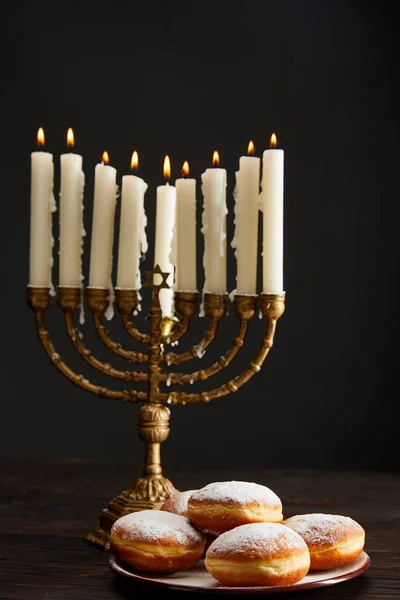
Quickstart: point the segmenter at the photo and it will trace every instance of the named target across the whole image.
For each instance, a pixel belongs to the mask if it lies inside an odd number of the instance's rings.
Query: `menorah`
[[[227,294],[226,201],[227,171],[219,166],[219,153],[214,151],[212,165],[201,174],[203,205],[202,219],[204,283],[201,294],[197,290],[196,261],[196,178],[188,178],[189,166],[187,160],[175,185],[170,185],[171,168],[169,156],[165,155],[163,171],[165,184],[157,186],[153,270],[145,271],[146,279],[143,285],[139,260],[145,257],[147,246],[144,195],[149,185],[136,174],[124,175],[122,179],[120,221],[116,287],[112,285],[112,271],[115,209],[118,190],[115,168],[109,165],[109,154],[104,151],[101,162],[95,166],[89,280],[85,288],[82,266],[83,242],[83,183],[82,156],[73,152],[74,137],[71,127],[66,135],[69,152],[60,156],[59,280],[55,295],[51,284],[53,257],[52,213],[57,207],[53,196],[54,176],[53,154],[43,151],[44,133],[40,127],[37,138],[39,150],[31,154],[31,211],[30,276],[27,291],[29,305],[35,314],[38,336],[52,363],[76,386],[99,396],[131,403],[142,403],[138,416],[138,434],[145,445],[143,473],[132,485],[113,498],[100,515],[98,526],[85,537],[89,542],[108,550],[111,526],[119,517],[135,511],[158,508],[177,489],[163,474],[159,447],[169,436],[170,406],[206,402],[235,392],[259,371],[273,343],[277,321],[286,308],[283,283],[283,149],[277,149],[276,134],[271,135],[270,148],[263,151],[262,179],[260,175],[261,160],[254,155],[254,144],[250,141],[247,156],[240,156],[235,189],[235,235],[230,245],[235,249],[237,267],[235,291]],[[128,389],[117,389],[95,383],[70,368],[57,351],[44,321],[54,294],[63,313],[68,336],[81,358],[102,375],[129,383]],[[219,387],[194,393],[178,390],[182,386],[205,381],[228,367],[244,345],[249,324],[257,312],[266,322],[266,332],[257,355],[242,372]],[[190,373],[174,371],[171,367],[201,358],[217,337],[221,319],[227,314],[230,302],[239,323],[238,331],[230,348],[213,364]],[[96,333],[109,351],[130,363],[145,365],[143,370],[121,370],[99,360],[86,345],[76,323],[76,313],[79,309],[82,317],[84,304],[92,316]],[[208,319],[208,326],[201,340],[185,352],[167,351],[188,333],[190,323],[197,312]],[[135,342],[147,346],[145,353],[126,348],[110,336],[104,322],[114,314],[114,306],[120,314],[123,329]],[[147,318],[149,323],[148,332],[141,332],[133,321],[142,303],[141,288],[151,288],[151,300]],[[262,293],[256,294],[259,215],[263,213],[263,282]],[[136,151],[132,154],[131,169],[138,170],[138,155]],[[147,391],[131,388],[134,383],[147,383]]]
[[[147,382],[148,392],[133,389],[117,390],[95,384],[69,367],[54,347],[45,322],[45,312],[50,307],[52,298],[50,287],[27,286],[28,302],[35,315],[38,336],[52,363],[76,386],[97,395],[130,403],[143,403],[138,413],[138,434],[145,445],[143,473],[130,488],[117,495],[100,514],[98,526],[86,535],[86,539],[97,547],[109,550],[109,530],[116,519],[128,513],[145,509],[157,509],[177,488],[163,475],[159,445],[169,436],[170,405],[205,402],[235,392],[259,371],[273,343],[277,321],[285,309],[285,295],[264,293],[257,295],[233,294],[233,311],[239,322],[238,331],[230,348],[211,366],[191,373],[163,372],[163,367],[178,365],[201,357],[216,338],[221,319],[226,315],[230,299],[228,294],[204,293],[202,299],[198,292],[174,291],[176,319],[162,316],[159,298],[159,289],[168,288],[167,275],[157,264],[153,271],[147,271],[144,287],[152,287],[151,305],[148,314],[149,328],[147,333],[139,331],[132,319],[140,300],[137,290],[115,289],[114,304],[121,317],[123,328],[135,341],[147,346],[147,354],[126,349],[110,337],[104,322],[104,315],[109,304],[110,288],[85,288],[85,303],[93,317],[96,332],[109,351],[131,363],[147,364],[147,370],[118,370],[96,358],[91,350],[84,345],[81,333],[76,324],[75,314],[82,302],[82,290],[78,287],[59,286],[56,293],[57,303],[64,314],[67,335],[83,360],[102,374],[130,383]],[[177,386],[205,381],[227,367],[244,346],[249,323],[259,311],[266,321],[266,331],[257,355],[241,373],[215,389],[192,393],[170,389]],[[200,300],[209,325],[201,341],[183,353],[165,352],[166,345],[175,343],[186,335],[191,320],[199,310]],[[168,386],[168,391],[160,391],[161,384]],[[154,274],[161,282],[155,285]]]

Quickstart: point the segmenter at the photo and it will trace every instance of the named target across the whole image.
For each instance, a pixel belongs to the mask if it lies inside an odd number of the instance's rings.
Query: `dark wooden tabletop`
[[[85,534],[96,526],[100,512],[113,497],[128,487],[133,479],[140,475],[139,467],[121,466],[84,460],[32,461],[1,459],[0,508],[0,600],[105,600],[143,597],[153,589],[118,577],[109,568],[109,553],[91,546],[85,539]],[[302,512],[322,512],[348,515],[358,521],[366,531],[365,549],[371,560],[370,568],[356,578],[328,587],[294,593],[271,595],[282,600],[400,600],[400,475],[395,473],[314,471],[310,470],[268,470],[232,469],[166,473],[178,489],[195,489],[213,481],[231,480],[254,481],[271,487],[282,499],[285,517]],[[186,591],[162,590],[163,597],[189,596],[194,594]],[[209,594],[196,593],[195,597],[211,598]]]

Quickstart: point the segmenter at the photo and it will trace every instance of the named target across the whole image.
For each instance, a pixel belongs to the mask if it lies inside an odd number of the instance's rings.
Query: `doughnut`
[[[195,490],[189,490],[185,491],[177,491],[173,492],[169,498],[161,505],[160,510],[169,512],[188,517],[188,513],[187,504],[189,498]]]
[[[295,515],[284,520],[283,524],[300,534],[309,548],[311,560],[310,570],[324,570],[334,568],[348,563],[357,558],[364,548],[365,532],[361,525],[350,517],[339,515],[316,513]]]
[[[175,492],[164,502],[160,508],[162,510],[182,515],[188,517],[188,512],[187,503],[189,498],[195,490],[182,491],[184,492],[178,491]],[[206,540],[205,542],[204,555],[209,546],[214,540],[216,536],[210,535],[205,534]]]
[[[222,534],[211,544],[207,551],[204,563],[207,570],[218,582],[225,586],[287,586],[298,582],[308,573],[310,565],[310,555],[307,545],[301,536],[291,529],[280,523],[264,522],[241,525]]]
[[[282,522],[283,518],[281,500],[272,490],[265,486],[256,483],[239,481],[228,481],[224,482],[214,482],[207,485],[194,492],[188,499],[188,516],[191,522],[199,529],[208,535],[217,536],[235,527],[246,524],[261,522]]]
[[[160,510],[143,510],[122,516],[113,523],[110,533],[110,549],[115,558],[125,564],[141,571],[161,573],[171,573],[187,569],[193,566],[203,557],[205,545],[205,535],[194,527],[186,517]]]

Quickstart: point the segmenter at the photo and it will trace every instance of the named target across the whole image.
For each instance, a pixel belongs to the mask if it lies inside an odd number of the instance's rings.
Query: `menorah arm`
[[[100,315],[94,315],[93,317],[96,331],[103,342],[107,348],[117,355],[128,360],[132,363],[136,363],[140,364],[148,361],[148,355],[144,353],[129,351],[125,349],[118,343],[112,340],[109,335],[107,329],[104,324]]]
[[[139,299],[137,290],[122,289],[116,288],[115,291],[115,296],[114,303],[121,316],[121,320],[124,328],[130,336],[141,343],[146,344],[150,343],[150,338],[149,334],[141,333],[134,324],[132,320],[132,315],[139,306]]]
[[[104,288],[87,288],[85,293],[86,297],[86,303],[88,308],[92,314],[96,331],[105,346],[116,355],[121,357],[133,363],[144,363],[148,361],[148,355],[124,349],[121,345],[110,338],[108,331],[103,321],[103,316],[108,306],[109,300],[109,290]]]
[[[241,374],[221,386],[210,391],[193,394],[189,394],[182,392],[172,392],[169,394],[162,394],[159,400],[164,401],[170,404],[182,404],[200,402],[207,402],[213,399],[227,395],[232,392],[236,392],[245,383],[256,373],[260,371],[262,365],[269,351],[273,344],[277,321],[283,313],[285,309],[285,296],[273,294],[261,294],[261,311],[267,321],[267,330],[262,343],[261,348],[257,356]]]
[[[257,297],[246,295],[235,295],[233,305],[233,309],[235,314],[240,321],[239,331],[230,349],[213,364],[208,368],[191,373],[186,374],[178,373],[164,373],[160,375],[160,382],[167,382],[172,385],[176,384],[180,385],[182,384],[193,383],[200,380],[203,381],[216,374],[220,371],[228,366],[238,353],[244,344],[250,320],[254,317],[257,304]]]
[[[57,301],[65,316],[65,322],[68,336],[76,349],[83,359],[83,360],[102,374],[129,382],[148,381],[148,374],[137,371],[121,371],[114,368],[110,365],[102,362],[94,356],[92,351],[86,347],[82,340],[82,336],[75,324],[74,313],[79,306],[80,302],[80,289],[76,287],[64,287],[60,286],[57,290]]]
[[[174,330],[168,337],[168,343],[173,343],[179,340],[186,334],[192,317],[196,314],[198,307],[199,293],[196,291],[175,291],[174,296],[174,305],[176,313],[180,316],[180,319],[176,325]]]
[[[195,345],[187,351],[182,353],[175,353],[169,352],[164,355],[164,360],[168,365],[173,364],[180,364],[202,356],[211,343],[215,338],[218,330],[219,322],[226,313],[228,305],[229,298],[227,294],[218,294],[206,293],[204,296],[204,311],[209,320],[208,328],[200,343]]]
[[[148,398],[146,393],[133,390],[112,390],[107,387],[95,385],[82,375],[74,372],[65,362],[57,352],[51,340],[50,334],[46,327],[44,316],[45,311],[49,308],[51,301],[50,290],[46,287],[28,287],[28,303],[35,315],[38,337],[51,361],[58,369],[66,377],[76,386],[99,396],[131,402],[145,401]]]

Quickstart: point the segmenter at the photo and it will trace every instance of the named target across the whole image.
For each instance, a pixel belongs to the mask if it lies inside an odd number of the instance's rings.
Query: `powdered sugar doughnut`
[[[164,502],[160,508],[160,510],[170,512],[184,516],[188,518],[188,509],[187,505],[189,497],[197,490],[187,490],[185,491],[176,491]]]
[[[310,566],[310,555],[307,545],[301,536],[291,529],[279,523],[264,522],[243,525],[230,530],[222,534],[211,544],[206,553],[205,566],[209,573],[223,585],[228,586],[266,586],[289,585],[299,582],[307,573]]]
[[[207,534],[216,536],[235,527],[245,524],[260,522],[279,522],[283,520],[281,500],[273,491],[266,486],[251,482],[235,481],[228,481],[224,482],[213,482],[194,492],[188,499],[188,517],[193,524]]]
[[[188,490],[182,492],[178,491],[173,493],[162,505],[159,509],[188,517],[188,506],[187,506],[189,497],[197,490]],[[204,552],[205,553],[209,546],[216,537],[206,534],[205,533],[206,538]]]
[[[112,526],[110,534],[110,550],[118,560],[139,570],[151,572],[170,573],[192,567],[203,556],[205,544],[205,536],[192,525],[188,519],[184,516],[158,510],[143,510],[128,514],[116,520]]]
[[[337,567],[352,561],[357,558],[364,548],[365,538],[365,532],[361,525],[350,517],[338,515],[319,513],[311,513],[292,516],[284,520],[284,524],[298,533],[306,542],[310,552],[311,562],[311,570],[323,570]]]

